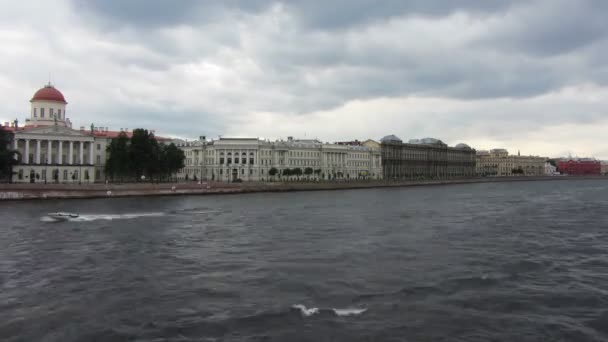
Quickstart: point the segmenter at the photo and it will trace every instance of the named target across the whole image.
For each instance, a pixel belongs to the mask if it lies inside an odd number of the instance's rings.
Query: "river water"
[[[608,341],[608,181],[577,181],[504,183],[317,192],[269,193],[218,196],[0,202],[0,341],[588,341]],[[53,222],[43,215],[55,211],[75,211],[83,216],[64,222]]]

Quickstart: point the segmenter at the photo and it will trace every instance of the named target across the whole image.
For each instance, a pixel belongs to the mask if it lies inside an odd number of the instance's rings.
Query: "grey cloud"
[[[503,18],[504,20],[494,27],[490,27],[486,35],[481,41],[489,47],[532,54],[540,56],[548,56],[568,53],[605,39],[608,33],[608,2],[601,0],[582,0],[578,1],[556,0],[549,1],[532,1],[515,9],[511,15]]]
[[[449,15],[458,11],[476,13],[490,13],[503,10],[520,1],[492,0],[463,0],[441,1],[415,0],[386,0],[381,2],[370,0],[342,0],[321,2],[317,1],[309,1],[289,0],[285,2],[289,8],[293,9],[300,19],[302,23],[313,28],[324,29],[341,29],[368,24],[396,17],[407,16],[438,17]]]

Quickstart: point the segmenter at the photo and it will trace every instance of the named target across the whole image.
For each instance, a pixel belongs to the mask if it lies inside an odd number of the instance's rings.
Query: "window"
[[[220,171],[219,174],[222,175],[223,173],[223,169],[218,170]]]
[[[246,160],[247,161],[245,157],[243,157],[242,159],[241,157],[241,162],[242,164],[246,164]]]
[[[37,108],[34,108],[33,115],[35,117],[37,117]]]
[[[249,164],[254,164],[254,158],[252,157],[250,157],[249,162]]]
[[[232,158],[228,157],[227,160],[227,164],[231,164],[232,162]]]
[[[53,114],[54,112],[53,108],[49,108],[49,118],[53,118]]]
[[[61,119],[61,109],[58,109],[58,118]]]
[[[40,108],[40,117],[43,118],[45,117],[45,110],[44,108]]]
[[[245,173],[245,169],[241,169],[241,174],[244,175]]]
[[[97,155],[96,157],[96,161],[97,165],[100,165],[101,163],[101,156]]]
[[[253,171],[254,170],[250,169],[250,175],[253,175]]]
[[[23,179],[23,171],[21,168],[18,173],[18,179],[21,180]]]
[[[97,147],[98,152],[101,148],[101,146],[98,142]]]
[[[224,158],[222,157],[220,157],[220,164],[223,165],[224,163]]]

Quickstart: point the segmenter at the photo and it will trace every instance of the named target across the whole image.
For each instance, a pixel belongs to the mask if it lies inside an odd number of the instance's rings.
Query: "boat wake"
[[[75,222],[87,222],[101,220],[124,220],[140,218],[145,217],[158,217],[166,215],[162,212],[154,212],[152,213],[138,213],[116,214],[89,214],[91,215],[84,214],[77,217],[70,217],[64,220],[66,221]],[[49,216],[43,216],[41,219],[42,222],[54,222],[63,221]]]
[[[318,314],[328,313],[337,316],[354,316],[362,314],[368,310],[367,308],[348,308],[340,309],[336,308],[326,309],[320,309],[315,307],[309,308],[301,304],[294,304],[291,308],[298,311],[305,317],[309,317]]]

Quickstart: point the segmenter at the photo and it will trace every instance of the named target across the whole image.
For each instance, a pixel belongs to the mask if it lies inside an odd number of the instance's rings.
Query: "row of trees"
[[[288,168],[281,171],[274,167],[269,170],[268,174],[273,177],[277,176],[282,177],[286,177],[295,176],[299,179],[300,176],[305,175],[308,179],[314,173],[317,177],[322,173],[321,169],[312,170],[314,169],[308,167],[302,170],[301,168],[296,168],[292,169]]]
[[[6,180],[11,181],[13,172],[13,166],[17,164],[20,156],[18,152],[10,148],[13,142],[13,133],[0,127],[0,180]]]
[[[185,158],[184,152],[178,148],[173,143],[169,144],[163,144],[158,142],[153,133],[145,129],[135,129],[130,138],[123,132],[116,138],[111,141],[107,148],[108,156],[105,167],[106,176],[112,180],[129,181],[133,180],[138,181],[147,179],[151,181],[163,181],[171,179],[172,175],[185,166],[184,162]]]

